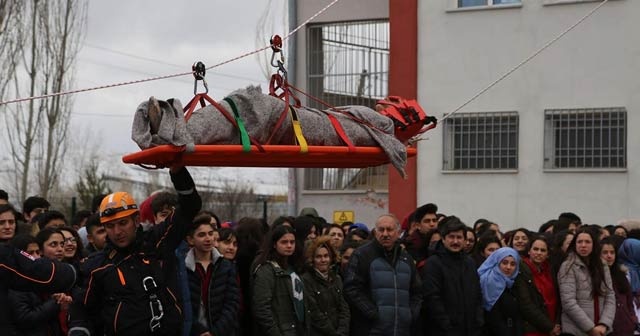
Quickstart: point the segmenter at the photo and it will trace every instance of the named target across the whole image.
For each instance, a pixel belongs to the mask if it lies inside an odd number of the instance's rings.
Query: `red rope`
[[[328,103],[305,92],[291,85],[287,86],[291,88],[297,92],[302,94],[307,97],[327,107],[331,110],[335,112],[339,113],[352,120],[358,123],[385,134],[389,134],[389,133],[381,129],[366,121],[361,119],[354,116],[346,110],[338,108]]]

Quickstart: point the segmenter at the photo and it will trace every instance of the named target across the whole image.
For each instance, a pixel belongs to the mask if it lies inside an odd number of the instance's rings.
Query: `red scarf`
[[[548,261],[543,262],[539,268],[529,257],[524,257],[524,261],[530,269],[533,276],[533,280],[534,284],[542,296],[547,310],[548,315],[551,321],[556,322],[556,317],[558,306],[558,300],[557,293],[551,272],[550,265]]]

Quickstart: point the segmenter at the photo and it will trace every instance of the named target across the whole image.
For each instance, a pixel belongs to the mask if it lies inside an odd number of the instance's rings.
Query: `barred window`
[[[306,168],[304,178],[304,190],[366,190],[370,189],[383,190],[388,188],[388,170],[387,166],[377,166],[379,167],[362,168]]]
[[[611,108],[565,109],[545,109],[544,152],[544,169],[581,168],[626,168],[627,162],[626,144],[627,128],[627,109],[620,107]]]
[[[518,150],[519,120],[517,112],[493,112],[491,113],[470,113],[456,114],[445,120],[443,135],[443,170],[455,171],[460,170],[513,170],[518,168]]]
[[[341,22],[313,25],[307,29],[307,84],[309,93],[334,106],[362,105],[374,108],[377,100],[387,97],[389,60],[389,20],[374,20],[370,21],[359,21]],[[347,190],[388,189],[388,174],[386,165],[379,167],[350,169],[334,168],[306,168],[304,172],[304,190]],[[310,99],[307,104],[312,107],[324,109],[326,107]]]
[[[340,22],[310,26],[308,30],[308,72],[307,76],[309,93],[335,106],[346,105],[365,105],[373,108],[377,99],[387,97],[389,58],[389,24],[388,20]],[[310,107],[325,108],[315,102],[309,101]]]

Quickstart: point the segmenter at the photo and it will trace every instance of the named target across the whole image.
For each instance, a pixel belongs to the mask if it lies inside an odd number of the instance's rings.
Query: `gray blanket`
[[[189,151],[195,144],[241,144],[240,133],[214,106],[209,105],[194,111],[187,123],[184,121],[182,104],[176,99],[161,101],[152,97],[139,105],[135,114],[132,129],[132,138],[142,150],[157,145],[171,144],[178,146],[186,145]],[[344,145],[327,116],[327,113],[335,116],[344,129],[346,134],[355,146],[380,146],[389,157],[391,164],[405,177],[404,167],[407,159],[406,147],[394,135],[394,126],[392,120],[365,106],[347,106],[342,108],[355,117],[372,125],[377,129],[371,128],[349,118],[341,113],[333,111],[323,111],[304,107],[296,109],[305,139],[309,145],[318,145],[337,146]],[[245,89],[236,90],[227,96],[234,102],[250,136],[265,145],[285,106],[285,101],[262,93],[259,86],[250,86]],[[295,141],[291,119],[287,117],[271,140],[271,144],[286,145],[294,145]],[[225,100],[219,103],[230,113],[234,112]]]

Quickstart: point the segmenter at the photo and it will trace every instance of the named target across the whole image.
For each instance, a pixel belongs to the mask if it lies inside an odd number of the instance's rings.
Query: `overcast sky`
[[[283,0],[208,0],[172,1],[166,0],[111,1],[90,1],[85,42],[77,60],[75,88],[85,88],[190,71],[191,66],[197,59],[210,66],[267,45],[269,36],[275,33],[285,36],[286,11]],[[75,107],[72,114],[72,128],[75,138],[86,141],[81,135],[89,130],[92,135],[90,141],[100,141],[102,154],[112,163],[120,167],[122,154],[137,151],[137,147],[130,137],[131,122],[137,105],[151,96],[161,99],[178,98],[185,104],[193,95],[193,76],[174,78],[83,93],[75,95]],[[208,71],[206,77],[210,90],[209,95],[218,101],[231,91],[252,84],[261,84],[264,92],[268,85],[256,55],[242,59]],[[260,170],[261,179],[257,183],[267,182],[286,185],[286,177],[283,170]],[[261,43],[257,44],[257,24],[269,4],[276,4],[278,8],[271,7],[275,15],[271,15]],[[237,173],[241,176],[256,175],[254,171]],[[263,56],[270,57],[270,51],[264,51]]]

